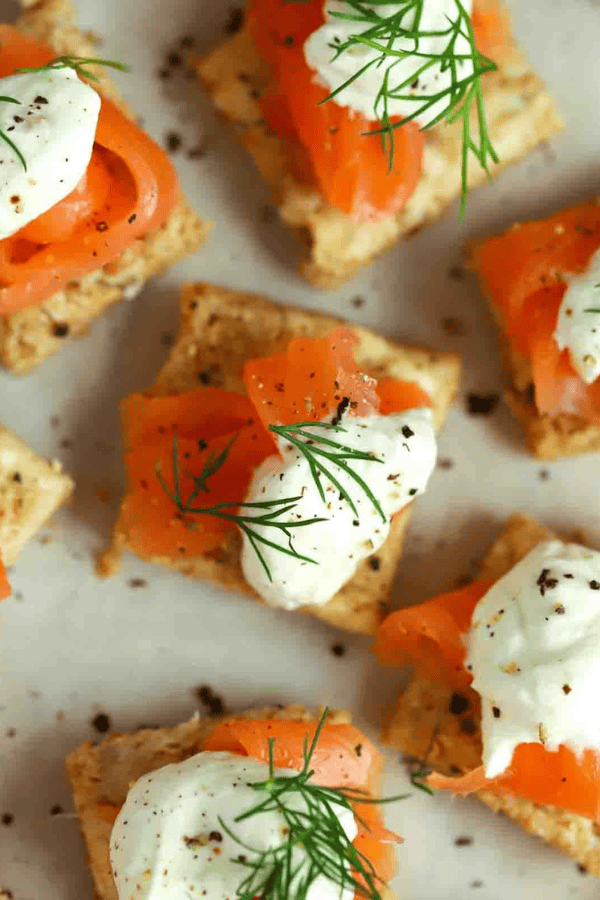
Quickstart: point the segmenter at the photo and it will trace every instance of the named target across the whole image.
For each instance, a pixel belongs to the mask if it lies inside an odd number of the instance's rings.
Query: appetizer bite
[[[370,0],[360,4],[330,0],[248,0],[245,23],[233,37],[198,64],[198,71],[218,110],[240,127],[241,138],[273,192],[283,220],[302,237],[307,247],[299,269],[312,283],[325,288],[337,287],[393,244],[438,218],[455,198],[462,197],[462,212],[468,190],[486,180],[497,168],[517,160],[562,129],[563,124],[546,89],[510,36],[509,16],[500,0],[423,0],[383,4]]]
[[[113,302],[134,297],[149,278],[198,248],[205,240],[207,229],[182,197],[176,174],[165,153],[141,130],[106,75],[106,67],[125,68],[119,64],[91,58],[97,55],[91,42],[77,30],[72,0],[41,0],[34,5],[22,0],[27,10],[13,26],[0,24],[0,347],[0,360],[13,371],[26,371],[61,348],[66,336],[84,333],[91,321]]]
[[[345,326],[335,317],[281,306],[260,297],[201,284],[185,286],[182,296],[182,332],[154,386],[145,394],[133,394],[121,403],[128,484],[111,545],[100,564],[103,575],[114,571],[125,548],[146,559],[247,593],[271,605],[309,613],[347,630],[373,634],[384,616],[412,500],[425,489],[436,455],[435,430],[440,427],[459,388],[460,360],[457,355],[400,345],[358,326]]]
[[[395,869],[393,844],[401,840],[385,829],[377,801],[384,760],[371,742],[350,721],[349,713],[326,711],[318,721],[301,707],[246,711],[237,716],[203,721],[197,716],[182,725],[108,737],[98,747],[87,741],[66,760],[76,807],[87,848],[96,894],[99,900],[127,900],[177,892],[191,896],[256,898],[272,894],[279,897],[310,896],[351,900],[354,895],[380,900]]]
[[[508,401],[525,429],[528,449],[540,459],[549,460],[562,456],[600,450],[600,202],[594,201],[567,209],[546,219],[516,225],[504,234],[475,244],[471,253],[472,266],[478,273],[483,290],[498,321],[509,380]]]
[[[416,672],[384,731],[383,742],[425,762],[435,772],[426,780],[426,788],[449,790],[461,795],[473,792],[494,811],[502,812],[576,860],[582,866],[600,878],[600,728],[596,711],[600,665],[600,553],[575,543],[565,543],[532,519],[517,514],[511,518],[484,561],[478,579],[466,587],[439,596],[423,604],[391,614],[383,625],[374,648],[381,662],[391,664],[413,663]]]
[[[57,461],[47,462],[10,431],[0,426],[0,556],[3,563],[9,567],[15,564],[20,553],[26,543],[70,496],[74,487],[73,480],[63,473]],[[0,599],[5,585],[2,565],[0,561]]]

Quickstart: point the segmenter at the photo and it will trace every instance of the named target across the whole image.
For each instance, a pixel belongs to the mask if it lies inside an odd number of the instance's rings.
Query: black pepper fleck
[[[470,708],[470,701],[462,695],[457,693],[453,693],[450,700],[449,709],[450,713],[454,715],[460,715]]]
[[[109,716],[103,713],[99,713],[90,723],[99,733],[105,733],[109,731],[111,726]]]
[[[68,336],[70,332],[70,326],[66,323],[56,322],[53,326],[53,335],[59,338],[63,338]]]
[[[55,816],[63,814],[64,811],[62,806],[59,804],[55,804],[57,805],[52,806],[50,810],[50,814],[51,816]]]
[[[236,34],[242,27],[244,23],[244,10],[240,7],[236,7],[231,10],[229,18],[225,26],[225,33],[229,35]]]
[[[501,713],[500,709],[496,706],[493,706],[492,709],[493,716],[497,719],[501,717]]]
[[[379,571],[381,566],[381,563],[379,557],[374,556],[369,558],[369,564],[370,568],[374,571]]]
[[[346,648],[344,644],[340,643],[336,643],[331,646],[332,652],[335,656],[340,657],[344,656],[346,652]]]
[[[489,415],[494,412],[500,401],[500,394],[494,393],[487,395],[471,393],[467,395],[467,408],[470,415]]]
[[[14,820],[14,816],[10,813],[4,813],[2,816],[2,824],[7,827],[11,826]]]

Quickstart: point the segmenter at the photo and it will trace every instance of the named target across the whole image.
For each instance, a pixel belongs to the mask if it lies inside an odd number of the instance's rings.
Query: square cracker
[[[414,676],[398,703],[382,734],[382,742],[416,758],[427,758],[427,764],[436,770],[449,774],[471,769],[481,765],[480,707],[478,694],[472,688],[458,695],[446,686]],[[503,813],[518,823],[528,832],[536,835],[571,857],[596,877],[600,877],[600,828],[591,820],[554,807],[541,805],[510,795],[498,796],[482,790],[477,796],[492,810]],[[480,571],[480,577],[495,580],[501,577],[539,543],[557,537],[530,517],[513,515],[485,558]]]
[[[62,472],[58,461],[48,462],[37,454],[23,441],[7,429],[0,426],[0,550],[3,561],[7,566],[13,565],[26,542],[35,534],[72,492],[74,485],[71,479]]]
[[[263,297],[204,284],[184,286],[181,303],[182,315],[181,332],[168,360],[148,394],[155,396],[198,390],[201,381],[231,391],[245,392],[242,374],[244,364],[251,358],[284,351],[291,339],[301,336],[317,337],[329,333],[341,320],[328,315],[279,305]],[[358,338],[354,356],[362,370],[374,377],[392,377],[418,382],[432,396],[435,426],[440,428],[459,389],[461,365],[459,355],[398,344],[356,324],[352,328]],[[301,611],[348,630],[373,635],[386,612],[388,596],[399,559],[410,507],[406,507],[394,520],[389,537],[377,554],[361,564],[353,578],[326,605],[302,607]],[[191,577],[200,577],[258,598],[243,578],[240,562],[241,538],[231,533],[218,551],[192,558],[147,557],[152,561],[178,570]],[[100,562],[100,574],[111,574],[117,567],[121,554],[128,546],[128,537],[120,516],[116,524],[111,545]]]
[[[269,87],[270,73],[268,64],[258,56],[247,29],[243,29],[198,63],[198,72],[218,111],[236,125],[241,141],[251,154],[261,174],[272,189],[283,220],[302,238],[304,249],[299,270],[312,283],[323,288],[336,288],[403,237],[409,236],[437,219],[461,193],[461,157],[462,133],[460,120],[451,125],[441,124],[425,132],[425,148],[420,183],[402,211],[378,221],[354,222],[349,216],[329,205],[315,188],[304,186],[290,174],[285,144],[262,121],[258,99]],[[547,89],[517,46],[512,42],[502,51],[498,71],[484,76],[484,93],[490,137],[501,161],[492,171],[519,159],[563,129],[564,124]],[[468,182],[471,189],[486,181],[486,174],[472,158],[469,165]]]
[[[528,356],[517,350],[507,333],[502,316],[485,287],[484,281],[480,279],[481,287],[497,323],[507,382],[506,399],[513,412],[524,428],[527,447],[534,456],[543,461],[551,461],[560,457],[600,451],[600,427],[576,415],[563,413],[554,416],[540,413],[535,405],[532,368]],[[471,253],[477,245],[471,247]],[[476,268],[471,262],[471,268]]]
[[[72,283],[42,303],[11,314],[0,315],[0,359],[5,366],[15,372],[26,372],[62,348],[66,337],[86,333],[91,322],[109,306],[123,299],[131,299],[141,290],[147,280],[198,249],[208,237],[209,226],[200,220],[185,199],[181,198],[173,211],[161,228],[134,242],[116,260]],[[59,55],[70,54],[87,57],[97,57],[97,50],[92,41],[77,28],[73,0],[20,0],[26,10],[15,24],[20,31],[45,43]],[[125,104],[104,70],[99,68],[97,85],[100,91],[132,118],[131,109]]]
[[[233,718],[272,718],[307,722],[315,719],[303,706],[290,706],[283,708],[266,708],[247,711],[231,716],[203,719],[197,715],[188,721],[177,726],[154,729],[142,729],[130,734],[114,734],[97,746],[88,741],[75,750],[67,759],[67,771],[71,782],[75,805],[87,849],[97,900],[118,900],[109,858],[110,837],[116,809],[124,803],[130,784],[144,774],[167,764],[181,761],[202,750],[207,739],[221,723]],[[349,712],[330,712],[327,721],[331,723],[350,723]]]

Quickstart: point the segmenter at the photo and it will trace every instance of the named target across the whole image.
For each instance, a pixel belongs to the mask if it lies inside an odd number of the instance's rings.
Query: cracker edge
[[[3,536],[0,542],[4,564],[8,566],[14,565],[25,545],[45,524],[59,507],[71,496],[75,485],[70,477],[63,473],[59,462],[46,460],[9,429],[0,425],[0,471],[4,468],[7,456],[16,464],[11,469],[13,476],[7,471],[2,473],[2,483],[0,487],[0,512],[10,508],[14,513],[7,518],[3,515],[0,532]],[[16,481],[16,472],[20,477]]]
[[[479,697],[473,689],[461,692],[469,702],[469,707],[462,716],[450,714],[449,703],[454,692],[447,687],[413,676],[404,694],[399,698],[396,708],[383,730],[382,743],[421,759],[431,744],[428,762],[448,774],[454,769],[470,769],[481,764],[481,745],[479,729],[469,734],[460,729],[466,718],[472,722],[478,721]],[[596,877],[600,878],[600,827],[588,819],[551,806],[539,805],[518,797],[498,796],[482,790],[476,796],[495,812],[502,813],[522,826],[524,830],[542,839],[573,859]],[[493,580],[500,578],[541,541],[556,538],[555,534],[530,517],[516,513],[511,517],[487,554],[480,569],[480,577]],[[440,727],[432,742],[431,737],[439,721]]]
[[[336,317],[281,305],[260,296],[203,284],[184,286],[181,299],[182,323],[180,336],[150,393],[156,395],[192,390],[198,387],[197,372],[204,370],[210,357],[218,358],[228,375],[223,388],[244,391],[241,373],[231,371],[233,328],[237,328],[237,339],[249,335],[235,357],[239,364],[252,356],[281,351],[293,337],[303,334],[326,334],[342,321]],[[349,631],[373,635],[386,613],[388,596],[395,576],[411,508],[407,507],[396,519],[387,541],[375,555],[379,561],[379,569],[373,570],[368,559],[363,562],[355,575],[330,602],[321,607],[302,607],[299,611]],[[433,351],[398,344],[357,325],[350,325],[359,337],[357,356],[359,365],[371,352],[374,358],[379,354],[380,369],[366,365],[366,371],[376,376],[390,373],[391,366],[407,366],[409,360],[427,376],[435,378],[436,396],[435,418],[439,429],[459,389],[461,365],[459,354]],[[149,557],[150,561],[173,568],[191,577],[201,577],[228,589],[235,589],[263,603],[243,579],[239,560],[240,542],[234,535],[221,554],[179,561],[161,557]],[[100,560],[99,571],[100,575],[111,575],[118,567],[121,556],[127,545],[127,537],[119,515],[111,544]],[[210,328],[218,330],[223,321],[228,343],[222,343],[219,332],[213,340]],[[266,334],[262,344],[258,332]]]
[[[0,316],[0,358],[5,367],[16,373],[25,373],[62,348],[66,337],[85,334],[93,320],[112,304],[135,295],[149,279],[198,249],[207,239],[211,225],[200,220],[183,196],[162,227],[129,246],[119,258],[80,279],[74,287],[67,287],[39,305]],[[77,29],[73,0],[42,0],[36,3],[20,0],[23,11],[15,26],[22,31],[48,43],[58,53],[72,53],[88,56],[96,56],[93,41]],[[106,72],[98,72],[98,86],[129,118],[134,118],[131,108],[123,100]],[[60,336],[65,326],[69,329],[67,335]]]
[[[426,133],[424,174],[417,189],[402,211],[377,223],[353,224],[349,217],[327,204],[318,192],[301,186],[288,172],[285,145],[267,129],[262,121],[255,93],[263,91],[269,82],[268,65],[257,55],[245,25],[239,32],[198,63],[199,75],[219,112],[241,127],[240,140],[253,157],[259,171],[272,188],[283,219],[300,237],[306,248],[300,264],[300,272],[316,286],[327,289],[338,287],[404,236],[410,236],[438,219],[460,194],[460,148],[462,139],[459,121],[453,126],[439,126]],[[499,71],[486,77],[485,87],[487,114],[492,139],[503,162],[491,167],[492,173],[521,159],[537,146],[561,131],[564,124],[543,81],[537,75],[512,40],[499,62]],[[486,182],[486,173],[471,160],[468,179],[471,189]]]

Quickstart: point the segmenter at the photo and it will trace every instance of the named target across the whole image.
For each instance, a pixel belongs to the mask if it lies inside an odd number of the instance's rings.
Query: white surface
[[[368,651],[368,641],[338,633],[306,617],[271,610],[129,559],[120,575],[101,583],[93,575],[92,557],[107,540],[123,478],[118,448],[117,401],[127,392],[147,386],[168,352],[160,337],[177,329],[176,287],[183,277],[207,279],[241,288],[261,290],[283,300],[336,311],[393,335],[465,352],[465,391],[500,391],[501,373],[493,326],[471,278],[458,280],[448,277],[466,240],[509,225],[514,218],[544,214],[600,190],[597,53],[600,42],[600,8],[585,0],[529,0],[514,4],[516,31],[552,87],[570,126],[568,133],[470,199],[465,224],[457,228],[457,207],[438,225],[390,253],[359,280],[335,294],[320,294],[294,275],[289,263],[295,242],[278,223],[264,220],[268,194],[245,154],[183,73],[163,82],[154,75],[183,34],[194,34],[202,50],[220,41],[231,7],[216,0],[81,0],[81,25],[105,35],[104,56],[131,62],[135,71],[119,78],[156,138],[179,130],[186,148],[206,140],[207,156],[191,161],[181,151],[176,158],[183,183],[203,213],[217,220],[208,248],[99,321],[88,338],[67,343],[64,352],[24,380],[0,374],[0,418],[46,455],[57,455],[78,481],[75,501],[45,532],[52,541],[33,540],[11,574],[15,596],[0,607],[0,813],[14,814],[12,827],[0,826],[0,885],[13,890],[16,900],[92,900],[91,884],[76,821],[48,816],[53,804],[72,809],[62,759],[80,741],[97,736],[89,721],[102,709],[120,731],[146,723],[176,723],[196,709],[194,686],[210,683],[232,709],[257,702],[322,701],[349,707],[373,736],[393,702],[402,673],[378,669]],[[413,602],[444,589],[472,570],[509,512],[521,507],[564,531],[581,526],[600,544],[598,456],[542,466],[525,455],[519,429],[503,406],[488,418],[467,417],[459,404],[441,438],[440,456],[456,461],[452,469],[438,469],[417,506],[396,591],[397,602]],[[405,835],[397,887],[402,900],[503,900],[508,897],[534,900],[590,899],[600,894],[598,883],[578,873],[574,864],[472,801],[428,797],[413,791],[412,798],[388,810],[389,824]],[[391,753],[387,791],[404,790],[404,772]],[[465,336],[449,336],[440,323],[452,315],[466,324]],[[336,640],[345,643],[347,654],[339,659],[329,650]],[[472,846],[454,847],[460,834],[475,838]],[[15,4],[0,0],[0,12],[14,14]],[[131,578],[146,578],[148,587],[132,589]],[[542,467],[551,472],[549,480],[539,480]],[[359,309],[351,301],[358,295],[366,300]]]

